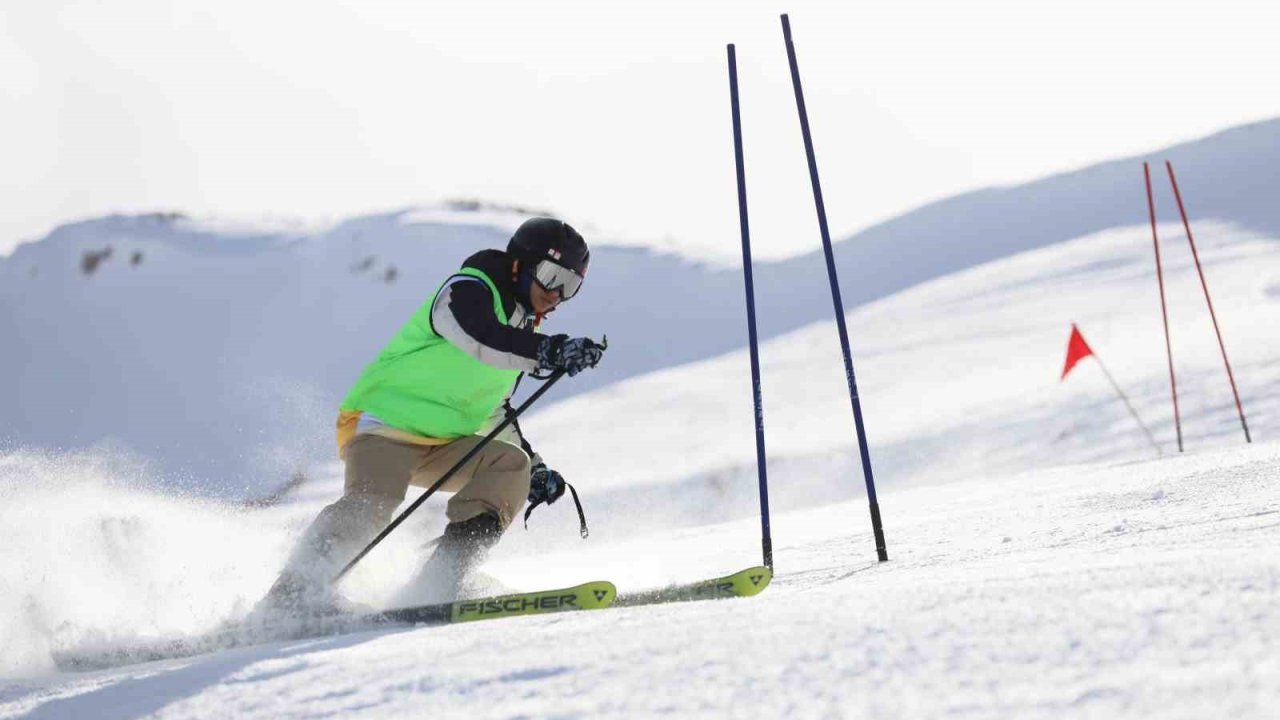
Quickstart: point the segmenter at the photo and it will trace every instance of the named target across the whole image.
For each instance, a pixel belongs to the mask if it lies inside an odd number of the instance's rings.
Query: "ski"
[[[624,594],[619,596],[613,604],[616,607],[622,607],[740,597],[749,597],[759,594],[771,583],[773,571],[767,566],[755,566],[723,577]]]
[[[609,581],[595,581],[569,588],[527,593],[519,593],[384,611],[367,617],[378,623],[443,624],[488,620],[519,616],[579,610],[603,609],[610,606],[617,598],[616,587]]]
[[[182,658],[225,650],[274,642],[316,639],[360,632],[428,625],[441,625],[561,612],[607,608],[618,598],[615,586],[609,581],[595,581],[567,588],[492,596],[358,614],[289,617],[269,622],[255,621],[233,622],[204,635],[159,641],[127,647],[55,653],[55,664],[63,671],[87,671],[138,663]]]
[[[232,623],[206,634],[120,648],[55,653],[55,664],[63,671],[85,671],[153,661],[174,659],[273,642],[308,640],[361,632],[429,625],[444,625],[551,613],[753,596],[762,592],[771,582],[773,574],[769,567],[757,566],[717,578],[640,591],[619,595],[613,582],[595,581],[566,588],[491,596],[366,613],[292,617],[269,622],[244,621]]]

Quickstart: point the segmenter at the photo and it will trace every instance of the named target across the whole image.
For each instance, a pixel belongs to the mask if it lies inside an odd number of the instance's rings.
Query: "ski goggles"
[[[559,291],[562,299],[567,300],[575,296],[579,290],[584,278],[575,272],[549,260],[541,260],[535,268],[534,278],[541,287],[548,292]]]

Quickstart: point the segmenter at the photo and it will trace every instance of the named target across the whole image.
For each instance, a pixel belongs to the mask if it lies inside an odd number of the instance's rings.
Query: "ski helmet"
[[[590,259],[590,252],[586,242],[578,232],[568,224],[553,218],[538,217],[525,221],[515,232],[509,242],[507,252],[515,257],[520,263],[522,274],[528,273],[529,280],[536,280],[547,289],[559,289],[566,300],[575,295],[587,273]]]

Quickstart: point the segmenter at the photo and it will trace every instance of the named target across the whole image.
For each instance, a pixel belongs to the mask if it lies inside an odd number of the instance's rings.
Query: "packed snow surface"
[[[762,348],[777,579],[757,598],[622,609],[279,643],[86,673],[58,672],[54,657],[203,631],[244,610],[266,590],[297,532],[341,486],[337,464],[277,507],[258,508],[161,492],[135,458],[101,449],[76,455],[11,452],[0,458],[0,669],[0,715],[45,718],[217,717],[274,718],[449,716],[478,717],[716,716],[767,717],[1270,717],[1280,698],[1280,419],[1274,389],[1280,381],[1280,243],[1232,225],[1205,223],[1196,236],[1255,443],[1246,446],[1193,265],[1177,226],[1161,227],[1186,453],[1177,450],[1148,227],[1119,228],[972,268],[856,309],[848,317],[891,561],[876,563],[845,384],[832,324],[818,323],[772,340]],[[582,543],[568,502],[537,511],[528,531],[515,527],[485,569],[502,585],[533,589],[607,578],[626,591],[720,574],[760,562],[750,384],[745,350],[576,395],[530,418],[526,428],[541,452],[583,491],[593,536]],[[444,521],[434,501],[366,559],[343,586],[352,599],[376,605],[390,597]],[[1091,358],[1058,380],[1071,322],[1078,325],[1157,438],[1153,449]]]
[[[476,625],[383,632],[232,650],[194,659],[9,683],[0,693],[0,713],[38,718],[240,718],[411,717],[426,713],[476,718],[690,715],[745,717],[1269,717],[1280,697],[1279,569],[1274,550],[1280,538],[1280,446],[1272,445],[1156,461],[1071,467],[1008,478],[905,490],[888,497],[891,562],[880,566],[868,550],[863,504],[855,501],[789,514],[776,523],[778,580],[757,598],[516,619]],[[627,578],[629,566],[679,562],[685,575],[732,569],[752,563],[756,526],[744,521],[678,535],[538,558],[549,576],[604,574]]]

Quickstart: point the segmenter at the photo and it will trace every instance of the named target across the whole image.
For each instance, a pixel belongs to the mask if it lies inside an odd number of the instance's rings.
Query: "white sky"
[[[753,237],[757,256],[779,257],[815,248],[816,225],[778,17],[791,16],[832,230],[837,237],[945,195],[986,185],[1019,181],[1207,134],[1230,125],[1280,115],[1275,69],[1280,67],[1280,2],[1243,0],[1165,1],[899,0],[887,2],[622,2],[557,0],[438,2],[217,0],[4,0],[0,7],[0,254],[64,221],[120,211],[180,210],[198,215],[326,218],[468,196],[553,209],[570,221],[616,238],[667,243],[696,254],[732,258],[739,253],[725,43],[737,43]]]

